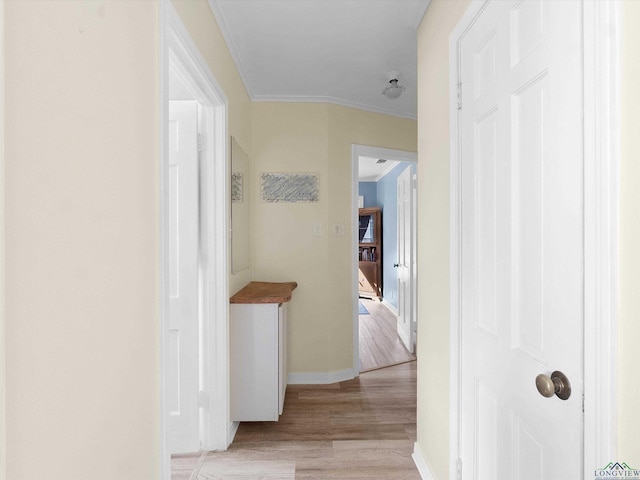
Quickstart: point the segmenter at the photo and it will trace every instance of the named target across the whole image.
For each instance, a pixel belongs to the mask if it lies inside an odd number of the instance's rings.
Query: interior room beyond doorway
[[[356,337],[360,372],[366,371],[415,360],[416,342],[416,329],[415,286],[417,278],[415,225],[416,217],[416,154],[362,146],[354,146],[354,213],[358,230],[355,242],[356,300],[358,309],[356,320],[357,333]]]

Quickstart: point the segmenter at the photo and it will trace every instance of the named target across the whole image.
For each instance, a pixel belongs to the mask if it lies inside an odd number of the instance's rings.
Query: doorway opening
[[[230,421],[228,398],[229,386],[227,357],[228,331],[228,231],[227,100],[170,2],[162,2],[161,25],[160,152],[161,245],[160,256],[161,279],[160,292],[161,333],[160,342],[160,377],[161,384],[160,437],[161,478],[169,479],[171,475],[171,454],[188,450],[226,450],[234,429]],[[183,427],[176,429],[174,420],[184,415]],[[174,157],[179,149],[185,154],[185,159]],[[185,305],[180,305],[184,295]]]
[[[415,343],[417,324],[415,287],[417,278],[416,231],[416,161],[418,156],[414,153],[353,144],[352,149],[353,183],[352,190],[354,237],[353,247],[354,351],[354,369],[359,372],[367,371],[415,360]]]

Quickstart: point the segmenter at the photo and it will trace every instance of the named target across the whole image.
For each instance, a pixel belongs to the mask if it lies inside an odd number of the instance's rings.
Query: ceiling
[[[409,118],[416,118],[417,104],[416,31],[430,0],[208,0],[212,8],[250,97],[255,101],[328,102]],[[398,84],[407,87],[399,99],[392,100],[382,95],[382,90],[389,85],[388,73],[393,70],[398,71]]]
[[[386,175],[388,173],[399,163],[398,161],[381,159],[364,156],[359,156],[359,169],[358,171],[359,181],[370,182],[376,182]]]

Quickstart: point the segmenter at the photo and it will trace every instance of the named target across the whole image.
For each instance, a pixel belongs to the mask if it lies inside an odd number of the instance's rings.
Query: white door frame
[[[584,225],[585,231],[584,288],[584,475],[616,458],[616,389],[617,327],[617,237],[619,138],[618,56],[620,41],[620,4],[616,1],[583,0],[584,76]],[[450,86],[450,359],[450,438],[449,479],[456,479],[459,465],[460,440],[461,321],[460,314],[461,247],[460,206],[460,132],[458,102],[458,85],[460,81],[460,42],[487,5],[488,0],[474,0],[450,37],[450,78],[454,80]]]
[[[228,356],[229,280],[228,234],[229,219],[227,98],[181,21],[170,0],[161,0],[160,5],[160,50],[159,54],[160,76],[160,157],[159,174],[160,222],[160,359],[160,439],[161,479],[170,479],[171,473],[167,436],[167,409],[165,399],[165,373],[168,356],[167,332],[169,323],[168,292],[169,278],[168,183],[169,159],[168,138],[169,68],[181,76],[203,109],[207,131],[207,141],[202,153],[200,215],[201,268],[202,344],[203,366],[202,379],[204,403],[209,405],[204,410],[202,444],[203,450],[225,450],[230,443],[233,431],[229,410],[229,373]]]
[[[358,376],[360,371],[359,342],[358,273],[358,243],[354,240],[358,238],[358,228],[359,208],[358,204],[359,190],[359,157],[364,156],[376,158],[382,158],[396,161],[417,163],[417,153],[371,146],[352,144],[352,216],[351,220],[352,244],[352,298],[353,332],[353,376]]]

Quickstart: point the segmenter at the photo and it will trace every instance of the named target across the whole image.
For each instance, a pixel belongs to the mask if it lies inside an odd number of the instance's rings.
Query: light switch
[[[333,232],[334,236],[343,236],[345,235],[345,231],[344,226],[343,224],[334,224],[333,227]]]
[[[321,237],[322,235],[322,223],[320,222],[315,222],[314,224],[313,222],[312,232],[312,236],[315,237]]]

